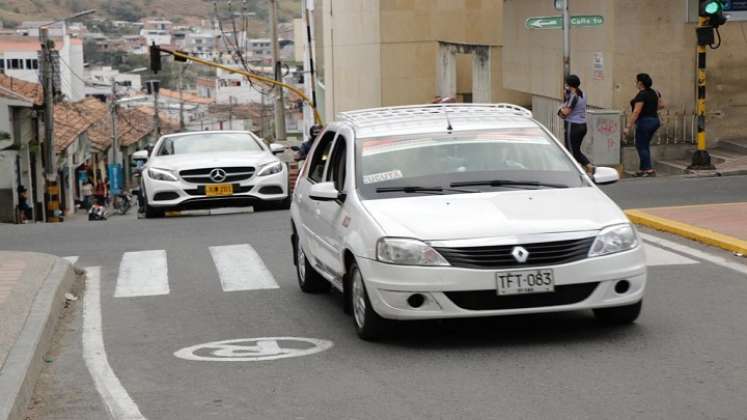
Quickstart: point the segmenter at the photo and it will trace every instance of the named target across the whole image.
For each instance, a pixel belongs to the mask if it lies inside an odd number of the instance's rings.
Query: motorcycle
[[[134,195],[127,191],[123,190],[120,194],[113,197],[112,207],[117,210],[120,215],[125,215],[134,204],[136,199]]]
[[[94,203],[89,210],[88,215],[88,221],[98,221],[107,220],[107,212],[105,207],[99,203]]]

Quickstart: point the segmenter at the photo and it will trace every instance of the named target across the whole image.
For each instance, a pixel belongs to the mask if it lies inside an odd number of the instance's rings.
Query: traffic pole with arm
[[[712,164],[710,156],[707,150],[707,143],[705,130],[706,94],[706,44],[699,43],[697,47],[697,95],[696,104],[697,148],[693,156],[691,166],[687,169],[698,170],[712,170],[716,168]],[[709,18],[701,16],[699,19],[698,27],[703,28],[707,26],[709,22]]]

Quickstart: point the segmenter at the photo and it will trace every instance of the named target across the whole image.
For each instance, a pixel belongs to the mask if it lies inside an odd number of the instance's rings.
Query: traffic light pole
[[[687,169],[698,170],[712,170],[716,168],[711,163],[711,158],[707,149],[707,145],[705,129],[706,97],[706,46],[699,43],[697,49],[697,99],[696,104],[697,124],[697,149],[693,156],[691,166]],[[709,17],[699,17],[698,28],[703,28],[709,25]]]

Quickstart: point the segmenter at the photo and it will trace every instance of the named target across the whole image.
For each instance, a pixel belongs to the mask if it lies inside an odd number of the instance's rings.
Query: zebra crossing
[[[249,244],[236,244],[234,245],[210,246],[208,250],[216,269],[223,292],[229,292],[278,289],[279,286],[271,272],[255,249]],[[166,250],[143,250],[123,253],[119,264],[114,295],[115,298],[129,298],[168,295],[171,291],[169,282],[168,263],[168,255]],[[652,267],[698,264],[699,262],[683,255],[651,244],[646,242],[645,247],[648,265]],[[79,260],[78,256],[63,257],[74,265]]]

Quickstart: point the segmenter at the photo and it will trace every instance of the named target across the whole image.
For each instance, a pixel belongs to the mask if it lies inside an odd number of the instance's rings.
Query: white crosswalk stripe
[[[167,255],[165,250],[148,250],[150,251],[127,252],[123,255],[119,270],[114,297],[118,298],[144,296],[165,295],[170,293],[169,287],[167,263]]]
[[[218,272],[222,288],[226,292],[246,290],[269,289],[275,289],[279,287],[270,271],[255,250],[248,244],[224,246],[214,246],[209,248],[213,260]]]

